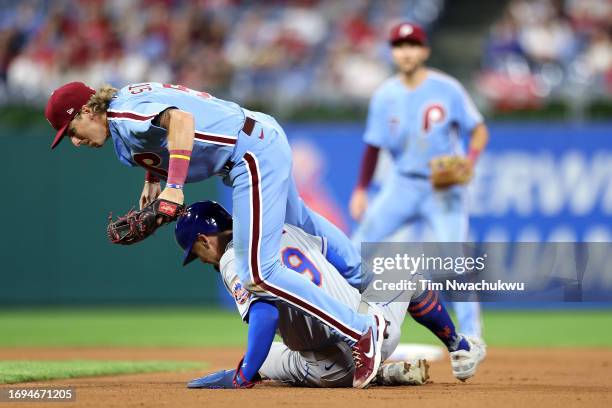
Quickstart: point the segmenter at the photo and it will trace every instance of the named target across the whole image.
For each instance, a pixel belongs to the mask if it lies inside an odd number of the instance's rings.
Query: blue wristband
[[[166,187],[171,188],[183,190],[183,185],[181,184],[176,184],[168,183],[167,182]]]

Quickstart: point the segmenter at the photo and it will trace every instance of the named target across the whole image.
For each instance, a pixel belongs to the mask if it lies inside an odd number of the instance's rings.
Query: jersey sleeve
[[[385,146],[387,139],[388,128],[387,125],[387,120],[385,112],[384,100],[380,88],[373,96],[370,101],[366,125],[366,129],[364,135],[364,143],[381,148]]]
[[[158,127],[153,124],[153,121],[159,114],[168,109],[177,107],[170,104],[164,103],[161,99],[156,97],[153,93],[147,93],[146,97],[133,98],[117,107],[113,107],[107,111],[107,117],[114,121],[120,121],[123,128],[130,133],[135,134],[145,133],[153,126]]]
[[[220,263],[220,271],[224,285],[234,300],[237,309],[243,321],[248,321],[249,310],[251,306],[259,297],[245,289],[235,271],[235,265],[236,263],[233,256],[233,249],[230,249],[232,254],[225,253]]]
[[[483,117],[462,85],[458,84],[457,93],[455,96],[455,110],[457,113],[457,122],[462,132],[467,133],[471,133],[476,126],[483,122]]]

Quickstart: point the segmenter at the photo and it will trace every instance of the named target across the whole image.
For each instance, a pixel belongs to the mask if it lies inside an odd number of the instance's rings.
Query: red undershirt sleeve
[[[359,179],[358,178],[357,188],[367,188],[372,180],[376,167],[378,159],[380,148],[372,145],[366,144],[366,148],[364,152],[361,164]]]

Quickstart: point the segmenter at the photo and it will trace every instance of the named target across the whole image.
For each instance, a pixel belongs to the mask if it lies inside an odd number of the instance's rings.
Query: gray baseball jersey
[[[279,311],[278,333],[282,339],[282,344],[275,342],[264,364],[260,370],[261,374],[268,378],[296,385],[323,387],[350,387],[352,383],[353,363],[350,347],[325,325],[282,301],[277,301],[276,305]],[[359,309],[361,296],[326,259],[326,239],[310,235],[298,228],[290,225],[285,225],[281,239],[280,258],[285,265],[303,276],[305,285],[315,284],[322,290],[355,310]],[[250,292],[243,288],[235,269],[235,259],[233,247],[230,243],[220,261],[220,271],[225,287],[233,297],[238,310],[243,320],[247,318],[250,305],[259,297],[264,297],[264,293]],[[383,343],[382,360],[391,355],[399,342],[401,327],[409,304],[405,302],[392,302],[378,305],[384,312],[385,318],[390,322],[388,331],[389,336]]]

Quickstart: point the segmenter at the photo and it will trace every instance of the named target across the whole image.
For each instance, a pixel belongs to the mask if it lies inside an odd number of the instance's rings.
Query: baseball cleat
[[[353,359],[355,368],[354,372],[353,383],[354,388],[366,388],[376,375],[381,363],[381,353],[382,345],[387,324],[381,312],[375,309],[373,317],[374,325],[367,330],[352,348]]]
[[[476,372],[477,367],[481,361],[486,357],[486,345],[481,339],[474,337],[464,336],[470,347],[470,351],[462,350],[458,350],[450,353],[451,366],[454,376],[461,381],[465,381],[473,376]]]
[[[382,364],[378,371],[376,378],[373,382],[379,385],[389,386],[408,385],[422,385],[426,383],[429,378],[429,365],[426,360],[420,359],[412,362],[402,361]]]

